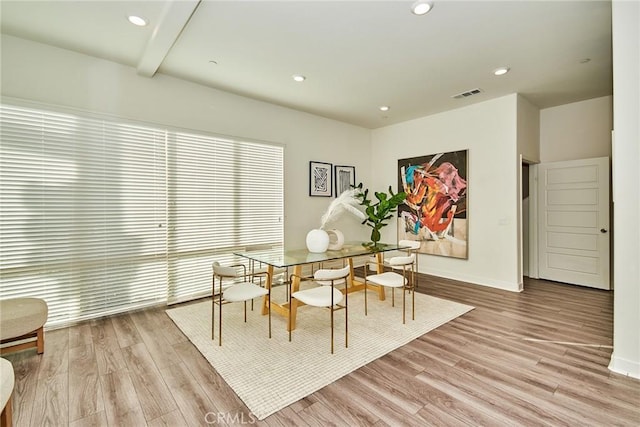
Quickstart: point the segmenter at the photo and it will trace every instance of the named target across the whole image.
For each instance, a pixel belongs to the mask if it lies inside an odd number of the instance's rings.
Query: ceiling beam
[[[148,77],[152,77],[154,75],[175,42],[186,25],[200,2],[200,0],[168,0],[165,4],[162,14],[148,42],[144,52],[137,66],[137,74]]]

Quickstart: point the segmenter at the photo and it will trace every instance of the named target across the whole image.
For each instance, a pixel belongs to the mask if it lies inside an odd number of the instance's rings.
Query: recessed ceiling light
[[[145,26],[148,24],[147,20],[139,16],[133,15],[129,15],[128,18],[129,22],[135,25],[140,26]]]
[[[413,13],[417,15],[423,15],[427,13],[432,9],[433,5],[434,4],[430,1],[418,0],[413,4],[411,8],[412,12]]]
[[[298,82],[302,82],[306,80],[306,77],[302,75],[293,75],[292,77],[294,81]]]
[[[511,68],[507,67],[502,67],[495,69],[493,72],[494,75],[499,76],[503,75],[509,72]]]
[[[388,106],[381,106],[378,108],[382,111],[389,111],[390,109],[390,107]]]

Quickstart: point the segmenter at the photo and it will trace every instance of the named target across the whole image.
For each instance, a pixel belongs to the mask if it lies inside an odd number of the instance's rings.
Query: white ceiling
[[[433,11],[421,17],[410,13],[411,1],[224,1],[202,0],[154,1],[1,1],[1,32],[133,66],[148,79],[158,72],[245,96],[370,128],[380,127],[517,92],[541,108],[612,94],[611,1],[435,1]],[[151,24],[142,28],[131,25],[126,18],[130,13],[146,17]],[[483,89],[480,94],[455,100],[451,96],[475,88]],[[491,70],[506,65],[512,70],[503,77],[495,77]],[[293,82],[292,74],[302,74],[308,78],[304,83]],[[385,114],[377,109],[382,105],[392,106]]]

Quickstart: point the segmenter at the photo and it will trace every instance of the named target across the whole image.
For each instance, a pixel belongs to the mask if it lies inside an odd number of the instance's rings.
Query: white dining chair
[[[390,258],[394,256],[410,255],[412,253],[417,253],[417,252],[421,246],[421,242],[414,240],[407,240],[403,239],[398,242],[398,246],[402,247],[402,249],[398,249],[398,251],[391,253],[390,257],[388,252],[387,255]],[[378,262],[376,256],[370,256],[366,265],[370,271],[378,273]],[[416,256],[416,263],[415,270],[419,272],[418,263],[418,259]],[[384,268],[385,265],[383,261],[382,267]],[[391,267],[388,264],[387,267]]]
[[[348,347],[348,306],[347,279],[351,273],[351,267],[349,265],[338,269],[320,269],[315,272],[312,279],[298,276],[301,282],[306,281],[310,281],[316,285],[311,288],[294,292],[291,292],[291,300],[289,306],[289,342],[292,338],[291,323],[292,313],[295,304],[296,310],[298,301],[310,306],[328,308],[330,309],[331,337],[331,354],[334,354],[334,312],[338,310],[344,309],[345,313],[345,347]],[[345,290],[344,294],[336,287],[345,284]],[[344,305],[339,304],[344,300]],[[289,283],[294,282],[291,279]]]
[[[256,276],[266,275],[265,285],[271,280],[266,272],[262,273],[251,272],[247,273],[246,266],[242,264],[237,264],[229,266],[223,266],[217,261],[213,261],[212,310],[212,340],[215,339],[214,333],[215,329],[215,305],[219,305],[219,319],[218,323],[219,333],[219,346],[222,346],[222,308],[225,303],[244,302],[244,322],[247,323],[247,302],[256,298],[267,296],[269,338],[271,338],[271,314],[270,303],[271,299],[270,286],[263,287],[249,280],[250,279],[255,280]],[[236,281],[236,283],[223,290],[223,279],[228,279]],[[216,300],[216,277],[219,281],[219,289],[217,301]],[[238,268],[243,268],[243,274],[238,273]],[[237,282],[240,278],[242,282]]]
[[[368,315],[367,284],[369,283],[380,286],[387,287],[392,289],[392,307],[395,307],[395,288],[403,288],[402,301],[402,316],[403,324],[406,324],[406,293],[409,292],[412,296],[412,320],[415,320],[415,275],[417,268],[417,254],[415,253],[420,247],[420,241],[401,240],[398,245],[406,247],[400,250],[406,252],[406,255],[392,257],[384,262],[383,266],[395,271],[384,271],[376,274],[370,275],[365,274],[365,285],[364,289],[365,295],[365,315]],[[399,270],[403,271],[401,274],[397,272]],[[374,268],[370,264],[368,268]],[[378,266],[376,265],[376,271]]]

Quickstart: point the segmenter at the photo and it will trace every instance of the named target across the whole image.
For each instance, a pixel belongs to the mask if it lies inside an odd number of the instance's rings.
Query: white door
[[[610,283],[609,180],[609,157],[538,164],[539,224],[539,274],[540,278],[602,289],[610,289]]]

